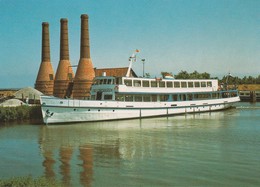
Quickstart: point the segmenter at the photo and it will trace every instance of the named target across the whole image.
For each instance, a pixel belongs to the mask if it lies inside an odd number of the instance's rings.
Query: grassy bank
[[[30,177],[15,177],[10,179],[4,180],[0,180],[0,187],[37,187],[42,186],[55,187],[60,187],[63,185],[54,180],[47,180],[47,179],[42,177],[35,179],[29,176]]]
[[[36,121],[40,122],[42,119],[41,109],[40,106],[20,106],[16,107],[0,107],[0,122],[15,122],[28,121],[28,120],[32,121]]]

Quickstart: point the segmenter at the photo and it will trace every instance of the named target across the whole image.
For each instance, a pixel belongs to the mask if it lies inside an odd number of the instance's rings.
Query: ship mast
[[[130,73],[132,66],[133,62],[136,62],[136,55],[139,51],[140,50],[136,49],[133,54],[129,57],[129,65],[128,70],[126,74],[126,77],[130,77]]]

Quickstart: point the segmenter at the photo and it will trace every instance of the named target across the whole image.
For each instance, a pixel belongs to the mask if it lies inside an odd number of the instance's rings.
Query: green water
[[[195,114],[170,117],[110,122],[89,123],[55,126],[35,125],[31,124],[0,126],[0,173],[1,179],[9,178],[13,176],[26,176],[30,175],[34,177],[44,176],[62,181],[65,186],[260,186],[260,104],[238,103],[236,109],[210,113]]]

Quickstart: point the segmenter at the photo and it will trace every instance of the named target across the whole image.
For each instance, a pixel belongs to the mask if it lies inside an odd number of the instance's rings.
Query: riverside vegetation
[[[30,106],[22,105],[24,106],[12,107],[0,107],[0,123],[9,122],[20,121],[29,121],[27,120],[33,121],[40,122],[42,118],[41,110],[40,106]]]
[[[42,186],[55,187],[59,187],[63,186],[62,184],[54,180],[47,180],[46,178],[42,177],[34,179],[30,176],[26,177],[14,177],[9,179],[3,180],[0,179],[0,187],[37,187]]]

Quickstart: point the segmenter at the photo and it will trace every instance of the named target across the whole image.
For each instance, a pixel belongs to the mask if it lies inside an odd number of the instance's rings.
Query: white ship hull
[[[97,121],[116,120],[138,118],[152,117],[167,116],[188,113],[207,112],[226,109],[231,107],[235,103],[239,101],[239,97],[222,98],[218,99],[200,100],[185,101],[165,102],[131,102],[109,101],[98,101],[84,100],[62,99],[46,96],[41,96],[42,111],[43,119],[44,123],[48,124],[59,123],[85,122],[92,121]]]

